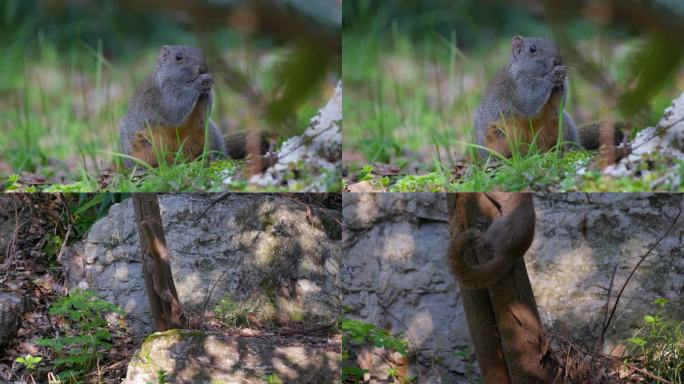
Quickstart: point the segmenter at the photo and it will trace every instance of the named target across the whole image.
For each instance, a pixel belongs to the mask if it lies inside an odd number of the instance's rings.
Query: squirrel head
[[[509,60],[509,67],[514,78],[521,76],[541,77],[551,71],[557,66],[562,64],[559,47],[552,41],[545,38],[516,36],[512,39],[511,48],[511,52]]]
[[[207,73],[208,69],[205,58],[201,50],[197,47],[182,45],[164,45],[161,48],[156,65],[155,77],[158,83],[171,81],[176,84],[186,84],[189,86],[200,74]]]

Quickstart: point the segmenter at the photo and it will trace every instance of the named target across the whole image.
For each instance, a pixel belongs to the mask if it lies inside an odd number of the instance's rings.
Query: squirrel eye
[[[180,53],[177,53],[175,57],[176,61],[180,61],[183,57],[184,56]]]
[[[532,53],[536,52],[536,44],[535,46],[534,44],[529,47],[529,52]]]

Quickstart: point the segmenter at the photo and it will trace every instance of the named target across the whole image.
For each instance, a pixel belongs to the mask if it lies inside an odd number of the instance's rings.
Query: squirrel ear
[[[168,46],[166,45],[165,45],[161,47],[161,48],[159,56],[159,60],[162,62],[165,62],[169,56],[170,54],[170,50]]]
[[[520,35],[513,37],[512,42],[511,49],[512,47],[512,52],[517,55],[521,53],[524,43],[523,39]]]

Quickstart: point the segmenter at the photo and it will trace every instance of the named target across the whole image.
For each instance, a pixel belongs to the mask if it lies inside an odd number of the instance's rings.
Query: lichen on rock
[[[340,345],[330,345],[325,337],[308,336],[305,344],[296,336],[276,336],[272,334],[257,336],[227,335],[216,333],[191,330],[172,330],[150,334],[129,362],[126,384],[144,384],[158,381],[159,372],[163,372],[164,380],[170,384],[236,383],[263,382],[268,375],[276,376],[285,383],[332,383],[339,377]]]

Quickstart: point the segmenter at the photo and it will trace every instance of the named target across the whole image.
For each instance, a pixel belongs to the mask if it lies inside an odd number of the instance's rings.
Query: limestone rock
[[[233,194],[209,207],[215,195],[169,194],[160,196],[160,208],[168,246],[170,250],[173,276],[183,308],[199,312],[212,309],[225,294],[236,302],[265,297],[273,299],[278,318],[302,319],[325,322],[336,319],[339,313],[338,265],[339,253],[339,226],[330,216],[340,214],[331,211],[324,215],[313,210],[313,216],[308,219],[306,206],[286,198],[272,195],[246,194]],[[65,252],[62,262],[69,287],[91,288],[102,297],[122,307],[126,313],[127,324],[134,337],[139,340],[154,329],[143,279],[139,243],[131,201],[128,199],[111,207],[108,215],[95,223],[84,241]]]
[[[21,297],[13,294],[0,292],[0,352],[2,352],[7,345],[13,341],[20,324],[21,317],[25,309],[25,304]]]
[[[228,335],[186,330],[171,330],[150,335],[135,354],[129,363],[126,384],[144,384],[158,381],[158,372],[164,369],[166,382],[170,384],[251,383],[264,382],[269,375],[277,376],[282,382],[302,384],[332,383],[339,378],[340,347],[339,343],[328,343],[325,337],[314,344],[311,337],[307,337],[307,342],[303,343],[295,337],[251,337]]]
[[[250,182],[262,187],[287,185],[290,189],[298,189],[314,192],[326,192],[332,180],[341,179],[341,164],[342,156],[341,147],[342,137],[340,127],[342,116],[342,82],[338,81],[334,95],[316,116],[312,118],[306,131],[300,136],[296,136],[285,141],[277,154],[278,162],[261,174],[253,176]],[[302,186],[300,180],[287,180],[287,175],[294,170],[303,171],[304,174],[314,174],[313,180]]]
[[[655,127],[648,127],[638,132],[631,145],[632,153],[616,164],[606,167],[602,172],[617,177],[627,176],[647,182],[652,190],[678,190],[684,182],[681,178],[681,172],[677,172],[674,163],[679,162],[684,162],[684,91],[665,111],[663,117]],[[652,163],[661,164],[671,164],[672,171],[654,178],[650,171]]]
[[[341,274],[343,302],[352,318],[373,323],[394,333],[404,332],[417,362],[411,368],[425,383],[460,383],[478,367],[454,354],[469,348],[470,340],[458,285],[447,266],[445,256],[449,240],[446,203],[443,194],[343,194],[344,223]],[[584,341],[597,340],[603,320],[606,294],[613,270],[617,266],[611,302],[640,257],[663,235],[684,203],[684,195],[646,194],[539,194],[534,197],[537,216],[535,240],[525,257],[527,268],[543,322],[548,329]],[[684,216],[679,223],[643,263],[626,288],[607,336],[606,350],[633,334],[645,315],[655,312],[654,299],[663,297],[672,300],[664,315],[684,320],[684,307],[677,305],[684,293]]]

